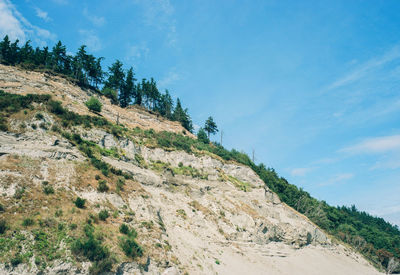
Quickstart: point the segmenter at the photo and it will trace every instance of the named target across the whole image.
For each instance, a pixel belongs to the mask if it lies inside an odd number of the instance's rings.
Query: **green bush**
[[[7,225],[5,220],[0,220],[0,234],[4,234],[7,229]]]
[[[11,265],[15,267],[16,266],[17,266],[23,262],[23,259],[21,255],[19,254],[15,255],[13,258],[12,257],[10,261]]]
[[[47,183],[46,185],[44,181],[43,183],[42,181],[43,187],[43,191],[46,195],[53,194],[54,194],[55,191],[54,190],[53,186],[48,185],[48,183],[49,182],[45,182]]]
[[[35,224],[35,221],[33,219],[29,218],[25,218],[22,223],[22,225],[26,227],[31,226]]]
[[[94,227],[88,224],[84,226],[85,237],[79,238],[74,241],[71,246],[71,251],[76,255],[80,255],[85,257],[93,263],[89,273],[93,274],[98,274],[110,271],[112,266],[113,260],[110,256],[110,253],[107,247],[102,245],[102,240],[94,237]]]
[[[133,258],[140,257],[143,255],[143,250],[142,248],[136,241],[133,237],[127,236],[129,237],[125,237],[120,240],[120,245],[126,256]]]
[[[209,144],[210,142],[209,138],[208,138],[207,134],[203,128],[200,128],[197,134],[197,137],[199,141],[205,143],[205,144]]]
[[[88,108],[90,110],[94,112],[101,112],[102,106],[101,102],[95,97],[92,96],[85,104]]]
[[[105,221],[109,216],[109,212],[106,210],[101,210],[98,215],[98,216],[100,220]]]
[[[97,190],[100,192],[106,192],[110,189],[109,188],[106,181],[105,180],[101,180],[98,182],[98,186]]]
[[[35,116],[36,119],[41,120],[44,118],[43,114],[39,113],[38,112]]]
[[[85,204],[86,200],[82,198],[79,197],[78,196],[74,202],[76,206],[76,207],[80,208],[84,208],[85,206]]]
[[[118,100],[117,91],[114,90],[110,88],[106,87],[104,87],[102,91],[101,91],[104,96],[106,96],[106,97],[111,99],[111,103],[114,104],[118,104]]]
[[[125,224],[121,224],[119,228],[120,233],[127,235],[128,235],[130,231],[129,226]]]

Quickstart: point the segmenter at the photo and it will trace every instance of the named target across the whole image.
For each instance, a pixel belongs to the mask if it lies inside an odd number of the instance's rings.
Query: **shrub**
[[[43,114],[39,113],[38,112],[35,116],[36,119],[41,120],[44,118]]]
[[[29,218],[25,218],[22,223],[22,225],[26,227],[31,226],[35,224],[35,221],[33,219]]]
[[[103,87],[102,94],[107,97],[111,99],[111,103],[114,104],[118,104],[118,100],[117,91],[114,90],[110,88],[106,87],[104,89]]]
[[[121,226],[119,228],[120,233],[127,235],[128,235],[129,231],[130,233],[129,226],[125,224],[121,224]]]
[[[15,255],[10,261],[12,266],[15,266],[13,267],[20,265],[18,264],[22,263],[23,260],[21,255],[19,254]]]
[[[7,229],[7,225],[5,220],[0,220],[0,234],[4,234]]]
[[[120,244],[120,245],[126,256],[128,256],[132,258],[141,257],[143,254],[143,250],[142,248],[136,241],[133,237],[125,237],[121,239]]]
[[[5,210],[4,206],[1,204],[0,205],[0,212],[4,212]]]
[[[109,216],[109,214],[107,210],[103,210],[99,212],[98,216],[100,220],[105,221]]]
[[[43,186],[43,191],[46,195],[53,194],[54,194],[54,188],[51,186],[45,186],[44,188]]]
[[[93,226],[89,225],[85,225],[84,229],[85,237],[76,239],[72,244],[71,247],[72,252],[76,255],[83,255],[89,260],[93,262],[93,264],[90,270],[90,274],[98,274],[103,272],[107,272],[111,270],[113,260],[110,257],[110,253],[107,247],[103,246],[101,240],[95,238],[93,234],[94,230]]]
[[[78,197],[77,198],[74,202],[76,206],[76,207],[80,208],[84,208],[85,206],[85,204],[86,200],[82,198]]]
[[[97,190],[100,192],[106,192],[110,189],[109,188],[106,181],[105,180],[101,180],[98,182],[98,186]]]
[[[99,180],[100,179],[100,175],[96,175],[95,178],[97,180]]]
[[[117,186],[117,189],[118,191],[123,190],[123,187],[125,183],[125,179],[123,178],[118,178],[116,186]]]
[[[101,102],[96,98],[92,96],[85,104],[88,108],[90,110],[94,112],[101,112],[102,106]]]
[[[197,137],[199,141],[205,143],[205,144],[209,144],[209,142],[210,142],[206,133],[204,129],[202,128],[200,128],[197,134]]]
[[[73,223],[69,225],[70,230],[75,230],[77,228],[77,224]]]
[[[59,101],[54,101],[52,100],[48,102],[48,105],[51,112],[55,114],[61,115],[65,113],[66,113],[66,109],[64,109]]]

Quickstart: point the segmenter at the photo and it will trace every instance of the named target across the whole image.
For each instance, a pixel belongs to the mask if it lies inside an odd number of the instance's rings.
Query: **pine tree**
[[[206,144],[208,144],[210,142],[208,137],[207,134],[203,128],[200,128],[197,134],[197,136],[198,140]]]
[[[208,139],[210,138],[210,134],[214,134],[218,132],[218,129],[216,124],[211,116],[206,120],[205,124],[204,129],[208,134]]]
[[[125,76],[123,69],[123,64],[118,60],[116,60],[109,69],[108,78],[105,85],[108,88],[114,89],[119,95],[121,92],[121,90],[124,84],[124,80]]]
[[[121,107],[126,107],[130,104],[132,97],[134,94],[135,84],[133,83],[137,80],[134,77],[133,68],[131,67],[128,71],[126,77],[125,83],[122,89],[121,88],[120,99],[119,98]]]
[[[166,90],[164,94],[161,94],[159,102],[157,106],[157,111],[163,116],[169,119],[172,119],[173,103],[172,97],[171,96],[168,90]]]
[[[188,110],[186,109],[184,110],[181,105],[180,99],[178,97],[177,102],[173,115],[173,120],[179,121],[184,128],[191,132],[193,131],[193,127],[191,119],[189,115],[188,114]]]
[[[11,51],[10,45],[10,41],[8,35],[6,35],[3,40],[4,41],[0,42],[0,62],[5,64],[9,64],[10,51]]]
[[[30,46],[30,41],[29,39],[21,49],[20,48],[19,54],[18,63],[34,63],[34,51],[31,45]]]
[[[58,72],[63,73],[65,70],[66,64],[65,64],[67,60],[66,47],[60,42],[62,41],[58,41],[58,43],[53,47],[52,52],[52,63],[51,61],[52,69],[56,72]]]

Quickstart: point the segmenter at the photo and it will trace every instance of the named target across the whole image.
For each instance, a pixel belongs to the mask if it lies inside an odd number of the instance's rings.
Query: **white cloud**
[[[394,135],[392,136],[388,136],[372,138],[366,139],[352,146],[346,147],[338,151],[342,152],[354,154],[375,153],[382,153],[394,151],[400,149],[400,135]]]
[[[11,40],[19,39],[23,44],[28,38],[32,38],[33,41],[41,46],[47,45],[47,40],[55,41],[56,37],[54,34],[47,30],[36,26],[32,24],[19,13],[15,6],[8,0],[0,0],[0,36],[2,37],[8,34]]]
[[[79,30],[79,33],[81,37],[80,43],[86,45],[90,51],[96,52],[97,51],[101,50],[103,46],[99,38],[94,32],[93,30]]]
[[[36,14],[37,16],[47,22],[51,21],[51,19],[48,15],[48,13],[44,11],[37,7],[35,8]]]
[[[295,168],[291,170],[290,173],[293,176],[301,177],[304,176],[314,168]]]
[[[12,5],[9,1],[5,0],[0,0],[0,34],[1,38],[8,34],[10,39],[10,40],[14,40],[19,39],[24,42],[26,39],[25,33],[22,25],[20,21],[15,16],[13,11],[14,9]]]
[[[83,11],[83,15],[94,25],[97,27],[99,27],[103,26],[106,22],[105,18],[103,17],[94,15],[89,13],[89,12],[86,7]]]
[[[139,59],[144,58],[148,55],[149,51],[149,49],[146,45],[145,43],[142,43],[138,45],[132,45],[128,46],[128,47],[125,58],[130,61],[135,61]]]
[[[362,64],[356,69],[348,73],[348,74],[337,80],[328,86],[328,90],[339,88],[348,85],[357,81],[365,77],[370,73],[376,69],[388,63],[400,58],[400,46],[396,46],[391,49],[378,58],[374,58]]]

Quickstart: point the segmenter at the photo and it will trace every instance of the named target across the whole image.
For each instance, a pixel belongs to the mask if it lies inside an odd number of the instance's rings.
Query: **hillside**
[[[109,270],[119,274],[365,274],[380,274],[366,260],[353,249],[327,234],[306,217],[285,204],[265,184],[251,168],[232,160],[225,160],[197,141],[181,125],[136,107],[122,109],[90,90],[84,90],[57,76],[0,65],[1,112],[0,157],[1,221],[0,274],[30,274],[42,271],[46,274],[59,274],[98,273]],[[104,106],[100,114],[90,113],[84,103],[93,95],[97,96]]]

